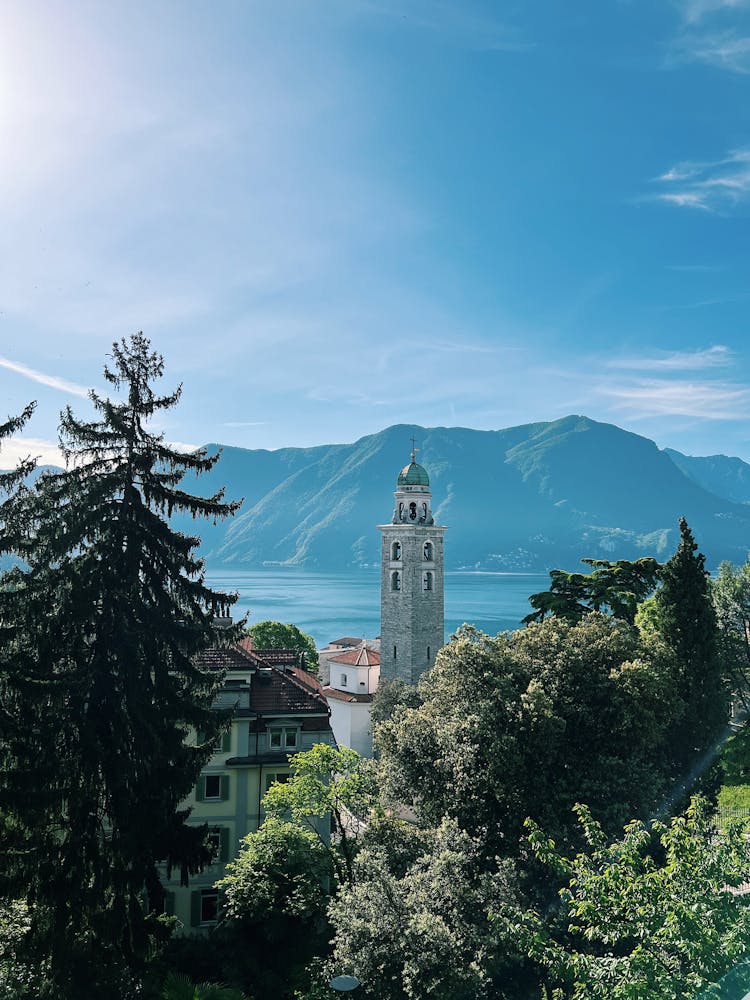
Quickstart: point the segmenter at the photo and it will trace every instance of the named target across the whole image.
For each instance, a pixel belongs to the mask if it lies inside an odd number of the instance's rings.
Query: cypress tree
[[[4,670],[2,711],[13,721],[3,745],[0,809],[11,832],[12,849],[0,861],[0,890],[26,896],[33,911],[35,940],[50,957],[57,990],[93,997],[103,985],[101,969],[141,968],[149,947],[147,910],[163,901],[158,862],[179,866],[184,881],[207,860],[203,829],[185,824],[189,812],[178,807],[194,785],[220,724],[211,706],[220,678],[196,665],[194,654],[215,640],[213,620],[236,599],[206,587],[202,561],[194,553],[200,539],[171,530],[168,517],[175,511],[217,519],[232,513],[239,504],[225,502],[222,491],[204,499],[179,489],[184,474],[210,471],[219,456],[177,452],[149,428],[151,419],[177,404],[182,390],[158,396],[152,384],[163,375],[163,360],[141,333],[115,344],[103,377],[123,399],[89,393],[99,419],[79,421],[68,407],[61,415],[60,439],[67,470],[41,475],[34,485],[9,501],[4,548],[22,557],[24,565],[3,577],[0,618],[13,625],[13,666]],[[207,742],[197,747],[185,743],[190,728],[207,734]],[[151,904],[144,908],[144,886]]]
[[[696,751],[704,749],[715,735],[726,718],[727,701],[722,678],[716,616],[710,594],[709,575],[705,568],[705,556],[699,552],[691,530],[684,517],[679,520],[680,540],[674,555],[662,566],[660,574],[661,585],[655,596],[656,621],[662,637],[674,653],[678,672],[675,694],[682,699],[683,706],[673,743],[676,759],[684,762]]]

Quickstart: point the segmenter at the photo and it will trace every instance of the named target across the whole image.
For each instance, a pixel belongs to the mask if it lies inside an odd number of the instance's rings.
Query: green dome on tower
[[[424,467],[416,463],[415,458],[415,453],[412,452],[410,464],[404,467],[399,474],[397,482],[397,486],[416,486],[429,487],[429,478],[427,472]]]

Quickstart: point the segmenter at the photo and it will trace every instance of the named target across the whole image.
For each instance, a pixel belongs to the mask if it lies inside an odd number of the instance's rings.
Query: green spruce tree
[[[712,603],[708,573],[705,568],[705,556],[700,552],[685,518],[679,518],[680,541],[674,554],[663,566],[660,573],[661,584],[655,596],[655,622],[662,638],[674,653],[678,672],[675,694],[683,701],[682,710],[674,732],[673,749],[677,761],[684,762],[696,752],[707,747],[726,719],[727,703],[717,642],[718,636],[716,614]]]
[[[220,724],[210,708],[219,678],[196,665],[193,655],[214,640],[213,620],[235,599],[206,587],[202,562],[194,553],[200,539],[172,531],[168,518],[173,511],[220,519],[237,509],[219,493],[204,499],[179,489],[185,472],[206,473],[217,461],[200,450],[187,455],[173,449],[150,426],[152,419],[177,404],[181,390],[158,396],[153,385],[163,374],[163,361],[141,333],[113,346],[112,363],[104,368],[105,380],[125,398],[117,400],[89,393],[99,419],[79,421],[69,408],[61,416],[60,438],[67,470],[46,474],[8,502],[4,549],[21,557],[25,565],[6,575],[0,587],[0,620],[13,627],[1,690],[3,715],[13,722],[3,743],[0,808],[13,835],[0,863],[0,892],[28,899],[37,946],[50,956],[56,990],[93,998],[106,989],[101,970],[139,969],[149,949],[148,910],[160,911],[163,897],[157,862],[179,867],[184,881],[206,861],[202,829],[188,826],[180,803],[193,787]],[[210,742],[196,748],[185,741],[190,728],[207,733]]]

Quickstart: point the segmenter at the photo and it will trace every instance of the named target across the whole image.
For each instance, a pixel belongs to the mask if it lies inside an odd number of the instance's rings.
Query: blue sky
[[[183,381],[184,399],[162,428],[172,442],[268,447],[350,441],[396,422],[499,428],[578,412],[617,424],[692,454],[728,453],[750,460],[750,0],[559,0],[479,3],[472,0],[224,0],[220,2],[0,0],[0,391],[3,412],[15,412],[34,397],[39,407],[25,440],[5,450],[3,465],[18,450],[53,456],[58,411],[68,403],[85,416],[88,387],[102,388],[101,367],[113,340],[142,329],[166,358],[166,388]]]

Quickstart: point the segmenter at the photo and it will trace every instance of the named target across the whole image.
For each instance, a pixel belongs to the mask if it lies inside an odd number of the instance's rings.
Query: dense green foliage
[[[552,919],[529,912],[517,931],[532,956],[549,970],[552,983],[560,986],[552,995],[559,1000],[679,1000],[709,996],[708,989],[750,955],[750,909],[745,896],[732,891],[750,879],[750,860],[744,827],[735,826],[718,838],[705,801],[694,799],[685,815],[668,823],[634,821],[627,826],[623,838],[610,844],[586,807],[576,809],[587,847],[573,858],[561,853],[540,829],[531,823],[530,843],[538,858],[566,880],[560,892],[560,907]],[[744,989],[750,987],[750,975],[745,974]]]
[[[564,839],[573,834],[570,809],[576,801],[588,801],[612,832],[653,804],[666,781],[664,742],[671,715],[671,661],[657,643],[646,643],[635,628],[593,612],[575,625],[556,618],[494,639],[465,626],[440,654],[434,670],[420,682],[421,706],[397,708],[392,718],[375,728],[383,787],[393,800],[411,805],[422,822],[433,825],[450,815],[472,836],[481,837],[489,856],[518,854],[524,817],[531,816]]]
[[[750,561],[746,561],[742,566],[737,567],[727,561],[721,564],[716,578],[711,581],[711,595],[717,620],[719,649],[723,670],[728,686],[746,710],[750,709]]]
[[[90,393],[99,420],[81,422],[68,408],[61,416],[60,439],[67,462],[66,471],[41,475],[32,486],[19,488],[2,506],[2,550],[20,557],[24,563],[4,576],[0,590],[2,632],[0,707],[5,723],[0,744],[0,812],[4,822],[5,848],[0,859],[0,895],[28,900],[33,942],[40,955],[50,957],[53,986],[62,995],[109,995],[121,969],[140,969],[147,956],[156,926],[145,914],[141,896],[146,886],[150,907],[158,913],[164,900],[156,862],[165,858],[186,876],[208,860],[202,829],[188,826],[179,805],[192,787],[211,747],[193,748],[185,740],[189,727],[215,733],[221,723],[210,707],[219,678],[195,666],[194,653],[214,640],[213,617],[232,600],[204,586],[202,563],[193,555],[198,539],[173,532],[167,519],[175,509],[217,519],[235,509],[219,495],[195,499],[179,487],[186,471],[207,472],[217,460],[199,451],[188,455],[175,451],[148,427],[153,417],[177,404],[181,390],[157,396],[152,385],[162,374],[164,363],[141,334],[113,346],[111,367],[104,367],[105,380],[125,397],[121,402]]]
[[[248,627],[246,631],[253,641],[254,648],[259,650],[270,649],[291,649],[296,650],[303,654],[303,666],[310,672],[317,673],[319,662],[317,650],[313,637],[303,632],[295,624],[286,624],[274,621],[262,621]]]
[[[660,586],[654,597],[655,624],[661,638],[673,652],[677,666],[676,693],[682,702],[679,718],[671,734],[671,745],[676,761],[687,761],[695,752],[705,749],[716,735],[728,713],[728,699],[723,680],[718,645],[716,614],[711,599],[708,574],[705,568],[705,557],[699,551],[685,518],[680,518],[680,541],[674,554],[660,570]]]
[[[634,561],[620,560],[613,562],[597,559],[586,558],[581,561],[593,567],[590,574],[570,573],[557,569],[550,572],[550,589],[529,596],[529,602],[535,610],[523,619],[524,624],[541,621],[548,615],[555,615],[570,621],[577,621],[590,611],[608,611],[611,616],[633,624],[638,606],[655,588],[659,574],[660,565],[654,558],[646,557]]]
[[[213,944],[222,950],[224,976],[262,996],[287,996],[293,987],[306,981],[306,967],[316,955],[326,952],[329,928],[326,914],[331,873],[331,855],[315,834],[293,823],[269,816],[258,831],[245,837],[236,860],[229,864],[219,885],[224,891],[224,922],[213,937]]]

